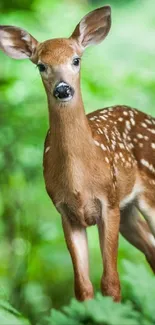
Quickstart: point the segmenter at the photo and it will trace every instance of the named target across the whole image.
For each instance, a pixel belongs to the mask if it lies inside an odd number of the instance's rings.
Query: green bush
[[[12,307],[9,303],[1,299],[0,300],[0,324],[3,325],[30,325],[30,322],[21,316],[19,312]]]
[[[96,299],[86,301],[82,303],[72,298],[70,305],[68,306],[62,307],[62,312],[52,308],[50,315],[45,314],[40,318],[38,313],[38,320],[36,325],[151,325],[155,324],[154,300],[155,294],[155,277],[146,271],[145,267],[141,265],[138,267],[126,261],[125,260],[124,265],[127,274],[122,277],[123,298],[121,303],[114,303],[111,297],[104,297],[98,293],[95,298]],[[30,325],[30,323],[21,317],[17,311],[7,302],[1,299],[0,302],[0,324],[5,325]]]
[[[111,298],[105,298],[98,294],[94,300],[87,301],[82,304],[73,299],[68,307],[64,307],[62,312],[55,310],[51,311],[51,317],[49,318],[48,325],[85,325],[83,324],[92,325],[96,325],[100,324],[109,325],[140,325],[140,318],[139,313],[134,310],[130,304],[115,304]]]
[[[52,310],[49,318],[48,319],[48,325],[100,325],[150,325],[155,324],[154,300],[155,294],[155,280],[154,276],[150,275],[143,266],[136,267],[132,264],[128,262],[124,262],[124,266],[127,273],[122,277],[123,297],[123,302],[118,304],[113,302],[111,298],[101,296],[101,294],[97,294],[96,298],[93,300],[87,301],[83,303],[79,303],[74,299],[72,300],[70,305],[62,308],[62,312],[56,310]]]

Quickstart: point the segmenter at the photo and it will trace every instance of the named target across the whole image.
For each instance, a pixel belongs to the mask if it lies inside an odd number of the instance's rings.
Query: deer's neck
[[[78,156],[82,155],[90,150],[90,146],[92,142],[92,137],[91,130],[89,126],[87,118],[85,114],[84,108],[81,96],[78,96],[78,100],[73,100],[71,104],[58,104],[54,106],[53,105],[49,98],[49,109],[50,131],[50,144],[52,147],[52,151],[55,151],[56,155],[67,156],[65,157],[74,156]]]

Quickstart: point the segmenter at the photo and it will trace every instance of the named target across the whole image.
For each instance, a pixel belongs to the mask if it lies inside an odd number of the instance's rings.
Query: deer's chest
[[[44,174],[45,182],[47,191],[49,195],[60,214],[66,216],[74,223],[80,224],[86,226],[96,224],[97,220],[101,214],[101,206],[100,202],[97,198],[97,192],[95,191],[95,187],[93,183],[93,180],[90,175],[91,174],[90,170],[79,161],[76,160],[76,162],[72,161],[72,163],[64,166],[62,165],[58,168],[52,164],[44,169]]]

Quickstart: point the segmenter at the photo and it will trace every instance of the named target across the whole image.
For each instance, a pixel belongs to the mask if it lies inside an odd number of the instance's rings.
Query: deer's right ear
[[[4,25],[0,25],[0,49],[4,51],[7,55],[15,59],[23,59],[27,58],[32,59],[35,52],[36,47],[38,43],[36,39],[32,37],[29,33],[24,30],[17,27]]]

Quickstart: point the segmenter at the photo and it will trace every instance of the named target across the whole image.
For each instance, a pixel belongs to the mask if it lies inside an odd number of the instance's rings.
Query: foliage
[[[1,299],[0,302],[0,324],[5,325],[30,325],[29,321],[22,317],[19,312],[12,307],[9,303],[4,300]]]
[[[60,219],[58,214],[52,205],[45,191],[42,173],[42,160],[43,144],[48,126],[48,118],[46,98],[37,69],[28,60],[18,61],[12,60],[0,52],[0,147],[0,262],[0,289],[3,293],[2,300],[7,300],[35,325],[48,314],[51,308],[57,308],[68,303],[73,295],[73,278],[71,262],[65,244]],[[154,40],[155,24],[154,1],[124,1],[122,6],[118,6],[116,1],[108,1],[112,6],[112,14],[113,20],[111,32],[103,44],[87,50],[83,58],[82,67],[82,90],[86,111],[89,112],[95,109],[115,104],[127,104],[153,114],[155,105],[154,86],[155,88],[154,62],[155,44]],[[83,15],[93,8],[86,2],[46,0],[20,1],[16,0],[15,2],[1,1],[2,10],[0,14],[1,24],[16,25],[26,29],[40,41],[53,37],[68,36]],[[128,299],[132,300],[132,307],[124,305],[127,314],[133,307],[141,311],[149,323],[153,305],[153,280],[148,281],[149,269],[142,254],[132,247],[124,240],[120,238],[118,266],[122,281],[123,294],[125,301]],[[96,229],[92,227],[88,232],[90,248],[91,266],[91,278],[97,291],[99,288],[99,283],[102,272],[102,266]],[[123,262],[126,258],[135,264],[131,271],[138,270],[140,264],[144,265],[140,271],[141,277],[133,277],[132,272],[125,268]],[[149,291],[152,295],[145,295],[147,283],[150,283]],[[108,306],[112,306],[111,300],[101,300]],[[107,4],[103,0],[100,5]],[[18,317],[12,313],[10,317]],[[97,301],[101,299],[98,295]]]
[[[57,310],[53,310],[49,319],[49,325],[79,325],[88,324],[95,325],[99,324],[114,325],[139,325],[138,316],[139,316],[137,312],[135,312],[129,304],[115,304],[111,298],[103,298],[99,293],[94,300],[87,301],[82,304],[73,299],[69,307],[63,307],[63,313]]]
[[[155,317],[153,300],[155,295],[155,278],[146,271],[145,267],[141,265],[135,268],[133,264],[126,261],[123,264],[127,274],[122,277],[123,289],[123,303],[114,303],[110,297],[103,297],[99,292],[96,296],[95,299],[86,301],[82,303],[72,298],[70,305],[68,306],[62,307],[62,312],[52,308],[49,316],[43,316],[36,325],[110,325],[151,325],[155,323]],[[29,323],[19,317],[19,313],[6,302],[0,299],[0,318],[1,324],[8,325],[13,325],[14,320],[16,325],[29,325]],[[15,317],[15,320],[12,318]]]
[[[72,299],[71,303],[68,307],[64,307],[62,312],[56,310],[52,310],[50,316],[48,320],[48,325],[85,325],[83,324],[91,325],[95,325],[99,324],[106,325],[151,325],[155,323],[154,304],[152,303],[155,295],[155,278],[147,272],[144,266],[140,266],[136,267],[132,264],[126,261],[123,263],[127,273],[122,277],[123,289],[123,303],[119,304],[114,303],[111,298],[107,297],[102,297],[101,294],[97,294],[94,300],[87,301],[81,304],[74,299]]]

